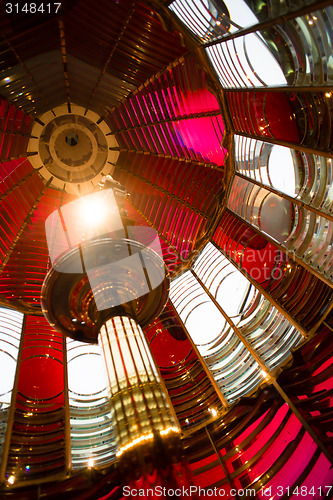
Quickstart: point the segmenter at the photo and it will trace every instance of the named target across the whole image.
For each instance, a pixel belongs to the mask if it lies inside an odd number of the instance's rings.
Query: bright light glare
[[[84,220],[86,224],[91,225],[102,223],[105,221],[106,215],[108,211],[108,208],[106,204],[104,199],[99,199],[95,197],[91,197],[87,196],[81,200],[81,216]]]
[[[67,341],[68,351],[68,384],[71,398],[71,393],[83,395],[101,394],[107,388],[107,378],[104,361],[100,346],[96,345],[86,345],[75,341],[69,340]]]
[[[293,159],[290,149],[286,147],[276,145],[272,149],[268,161],[268,168],[270,180],[273,187],[291,196],[295,196],[296,192],[296,186],[295,171]]]
[[[88,461],[88,467],[93,467],[94,465],[94,461],[91,457]]]
[[[249,283],[246,277],[241,274],[236,268],[231,274],[227,275],[224,279],[219,285],[217,295],[217,299],[229,317],[233,317],[237,316],[241,312],[240,307],[244,300],[244,299],[248,292],[249,288]],[[249,298],[252,298],[254,291],[252,291]]]
[[[16,369],[16,360],[5,352],[0,350],[0,378],[1,382],[0,389],[0,402],[9,404],[11,397],[11,391],[13,387]],[[4,346],[5,350],[8,344],[0,340],[0,348]]]
[[[9,476],[8,481],[8,483],[13,484],[15,480],[15,477],[13,476]]]
[[[53,266],[55,266],[57,258],[69,249],[95,238],[109,233],[123,230],[123,225],[112,189],[107,189],[88,195],[62,206],[61,209],[54,212],[46,219],[45,225],[48,247]],[[72,272],[83,272],[78,269]]]
[[[258,22],[257,18],[252,11],[246,4],[244,0],[223,0],[228,9],[230,16],[231,21],[242,27],[247,27]],[[233,32],[238,28],[232,27],[230,31]]]
[[[245,46],[250,61],[257,75],[268,85],[281,85],[286,84],[286,79],[282,70],[279,64],[262,39],[255,34],[249,34],[244,37]],[[245,58],[241,60],[242,64],[245,65]]]

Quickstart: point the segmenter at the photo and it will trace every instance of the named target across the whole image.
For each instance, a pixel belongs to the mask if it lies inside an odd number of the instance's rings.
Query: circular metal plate
[[[45,278],[42,289],[41,302],[43,313],[55,329],[74,339],[86,342],[96,343],[100,327],[111,317],[115,315],[126,315],[134,318],[143,327],[158,315],[164,307],[168,297],[169,280],[164,262],[156,252],[140,243],[135,241],[125,239],[119,240],[105,238],[91,241],[71,250],[54,265]]]

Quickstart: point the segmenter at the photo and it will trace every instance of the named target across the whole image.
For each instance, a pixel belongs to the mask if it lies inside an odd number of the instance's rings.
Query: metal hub
[[[71,114],[65,104],[43,115],[35,123],[32,130],[32,135],[28,145],[28,152],[38,153],[28,158],[33,166],[38,169],[40,174],[47,180],[53,177],[51,186],[64,189],[69,192],[81,195],[92,191],[106,174],[112,174],[113,168],[112,164],[116,162],[119,154],[118,145],[107,124],[97,114],[75,105],[71,105]]]
[[[107,238],[93,241],[72,250],[59,260],[46,276],[42,289],[41,302],[43,313],[55,329],[74,339],[86,342],[96,343],[101,326],[110,318],[116,315],[124,315],[134,318],[143,327],[159,314],[167,301],[168,295],[169,281],[164,263],[157,253],[141,243],[126,239],[118,240]]]

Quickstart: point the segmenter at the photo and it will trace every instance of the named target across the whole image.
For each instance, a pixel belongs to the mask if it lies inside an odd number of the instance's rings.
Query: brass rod
[[[205,292],[229,324],[239,339],[244,345],[258,364],[263,371],[269,376],[269,381],[266,377],[266,381],[269,382],[274,378],[270,370],[261,358],[256,351],[246,339],[238,328],[214,297],[209,290],[198,276],[192,268],[190,271]]]
[[[34,138],[38,138],[35,136],[31,135],[31,133],[25,133],[21,132],[18,130],[16,131],[8,130],[2,127],[0,127],[0,131],[1,133],[5,133],[11,136],[15,136],[17,135],[23,137]]]
[[[33,213],[37,207],[39,202],[43,196],[46,190],[52,181],[54,177],[51,177],[44,186],[42,190],[36,199],[35,202],[28,213],[21,227],[13,241],[11,247],[10,247],[2,264],[0,267],[0,274],[2,273],[10,258],[22,234],[28,225],[28,224]]]
[[[279,24],[283,24],[290,20],[294,19],[297,17],[303,16],[315,11],[315,10],[322,9],[333,4],[331,0],[321,0],[291,12],[276,17],[262,22],[260,22],[247,28],[243,28],[236,32],[223,36],[219,39],[203,44],[202,47],[207,47],[218,44],[218,43],[234,39],[247,34],[272,27]]]
[[[0,195],[0,201],[7,197],[8,195],[14,191],[27,180],[31,177],[36,173],[39,171],[35,169],[34,168],[31,172],[22,178],[15,184]],[[25,160],[24,160],[21,165],[23,164]]]
[[[189,203],[185,201],[180,197],[175,195],[171,192],[163,188],[159,185],[147,180],[147,179],[137,174],[132,172],[126,168],[117,165],[117,169],[121,171],[138,179],[148,185],[156,189],[162,193],[167,195],[168,197],[189,208],[193,212],[203,217],[207,220],[212,220],[206,213],[194,207]]]
[[[304,329],[273,297],[257,282],[237,263],[231,259],[231,258],[224,249],[220,248],[214,241],[211,241],[211,244],[227,258],[229,262],[231,262],[248,280],[282,315],[298,330],[301,335],[305,338],[309,337],[309,332]]]
[[[15,416],[16,403],[18,387],[19,382],[20,370],[24,339],[26,326],[26,315],[24,315],[23,320],[19,347],[17,359],[14,383],[12,392],[8,418],[5,437],[4,442],[0,466],[0,483],[6,483],[6,471],[9,452],[12,432]]]
[[[205,372],[207,377],[211,383],[213,387],[223,406],[223,407],[227,408],[229,406],[227,401],[217,383],[211,373],[206,363],[200,353],[196,345],[190,335],[185,325],[180,317],[171,300],[169,300],[169,303],[182,328],[194,351]]]
[[[321,440],[316,433],[303,416],[289,397],[281,387],[276,380],[273,380],[273,384],[277,391],[285,402],[286,402],[294,414],[300,422],[304,428],[310,435],[318,447],[324,454],[329,461],[333,464],[333,456]]]
[[[127,132],[129,131],[140,130],[145,127],[154,126],[186,120],[192,119],[213,117],[217,116],[221,116],[221,111],[219,110],[212,111],[208,111],[197,113],[193,113],[185,115],[176,116],[171,118],[162,119],[158,121],[152,121],[134,126],[126,128],[112,129],[112,135],[119,133]]]
[[[161,70],[158,71],[137,88],[133,91],[128,94],[114,106],[108,110],[108,112],[99,119],[98,123],[105,119],[105,115],[113,113],[117,109],[126,101],[128,101],[131,97],[135,95],[139,92],[143,90],[143,89],[166,73],[171,69],[182,63],[184,60],[184,54],[174,60]]]
[[[326,157],[332,158],[332,151],[324,151],[318,148],[319,149],[312,148],[305,145],[290,142],[270,137],[263,136],[254,134],[250,132],[245,132],[234,129],[235,134],[240,136],[252,138],[258,140],[267,142],[272,144],[284,146],[298,151]],[[244,92],[244,89],[241,90]]]
[[[322,322],[325,326],[326,327],[333,332],[333,326],[329,325],[325,320]]]
[[[217,448],[213,439],[206,425],[205,430],[208,437],[212,447],[216,455],[224,473],[230,487],[235,490],[235,486],[233,482],[233,480],[228,471],[224,463],[222,456],[220,452]],[[238,495],[236,495],[236,498],[238,498]]]
[[[60,37],[60,44],[63,69],[65,85],[66,98],[67,102],[68,112],[71,113],[71,106],[70,89],[68,69],[67,51],[66,46],[66,42],[64,25],[63,20],[59,18],[58,20],[58,24]]]
[[[6,157],[0,157],[0,163],[9,161],[13,160],[22,159],[20,158],[26,159],[30,157],[28,156],[32,156],[38,154],[37,152],[30,153],[30,152],[28,153],[20,154],[12,156]]]
[[[312,335],[315,333],[322,323],[325,323],[325,321],[328,315],[329,315],[333,308],[333,303],[331,300],[331,302],[325,313],[323,313],[317,323],[312,327],[310,331],[310,335]]]
[[[23,68],[25,72],[33,83],[33,84],[46,103],[47,107],[47,109],[52,109],[52,107],[48,101],[45,94],[39,86],[38,84],[32,75],[32,74],[25,63],[9,40],[5,37],[4,37],[8,46],[13,53],[19,63]],[[38,118],[34,117],[35,120],[42,124]],[[36,113],[36,111],[33,112]]]
[[[224,167],[214,165],[210,163],[183,157],[169,155],[162,153],[156,153],[152,151],[148,151],[133,149],[123,148],[119,148],[119,153],[131,153],[140,154],[148,156],[152,156],[160,158],[165,158],[169,160],[175,160],[181,162],[187,163],[188,164],[192,164],[209,168],[223,172],[225,171]],[[119,166],[115,163],[107,162],[117,167]]]
[[[120,42],[123,37],[125,32],[132,17],[135,9],[136,4],[136,0],[133,1],[130,7],[130,10],[125,21],[122,23],[120,32],[118,35],[116,40],[112,43],[110,52],[107,58],[101,71],[88,103],[86,107],[86,113],[89,109],[89,107],[94,98],[98,88],[100,85],[102,79],[105,74],[110,62],[110,61],[119,45]]]

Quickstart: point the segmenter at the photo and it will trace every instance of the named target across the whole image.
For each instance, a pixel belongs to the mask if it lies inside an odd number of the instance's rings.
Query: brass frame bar
[[[198,247],[193,249],[193,251],[189,253],[185,261],[175,247],[171,245],[167,238],[157,229],[155,227],[147,217],[135,205],[131,199],[129,202],[141,217],[148,223],[150,227],[153,227],[159,236],[170,248],[176,254],[183,265],[178,268],[176,272],[172,274],[172,277],[177,275],[179,271],[189,267],[194,257],[196,257],[198,253],[198,249],[197,248],[204,244],[208,242],[211,236],[215,230],[215,226],[217,225],[219,220],[219,216],[215,217],[216,222],[209,230],[208,232],[204,234],[200,240],[198,240]]]
[[[151,151],[137,150],[135,149],[119,148],[119,152],[138,153],[145,155],[154,156],[161,158],[164,158],[186,163],[191,163],[195,165],[202,166],[223,172],[224,172],[224,168],[208,163],[199,161],[188,158],[181,157],[168,155],[160,153],[156,153]],[[114,163],[109,162],[108,163],[117,167],[119,166]]]
[[[112,135],[125,132],[132,131],[139,129],[140,130],[145,127],[155,126],[157,125],[176,122],[191,119],[203,118],[207,117],[222,116],[220,110],[214,110],[216,111],[211,111],[178,116],[179,117],[169,118],[163,119],[159,121],[153,121],[139,125],[134,126],[126,128],[114,129],[113,128],[112,133],[106,135]]]
[[[288,405],[294,414],[300,422],[304,428],[310,435],[318,447],[324,454],[329,461],[333,464],[333,455],[329,451],[321,440],[303,416],[289,397],[281,387],[276,380],[273,380],[273,385],[282,398]]]
[[[208,437],[212,447],[217,457],[220,464],[225,475],[229,485],[231,488],[236,490],[233,480],[226,468],[226,467],[222,458],[222,456],[218,449],[217,449],[214,441],[206,425],[205,430]],[[235,498],[239,498],[237,494],[236,494]]]
[[[229,324],[239,339],[244,345],[258,364],[262,370],[266,373],[269,378],[270,379],[266,378],[263,382],[270,382],[274,379],[274,375],[251,345],[246,339],[238,328],[230,318],[214,297],[209,290],[198,276],[192,268],[190,271],[197,281],[202,288]]]
[[[182,327],[184,332],[190,343],[207,376],[215,390],[224,408],[226,408],[230,406],[224,396],[222,392],[214,378],[211,373],[207,365],[201,355],[196,345],[193,341],[185,325],[180,317],[171,300],[169,298],[169,303],[172,309],[174,314],[177,318]]]
[[[59,30],[60,38],[60,44],[63,67],[65,84],[66,97],[67,101],[68,112],[71,113],[71,109],[70,88],[68,70],[67,57],[66,40],[63,20],[59,18],[58,21]]]
[[[277,86],[273,86],[251,87],[223,87],[223,90],[229,92],[239,92],[243,91],[248,92],[248,91],[263,92],[279,92],[283,93],[290,92],[333,92],[332,84],[314,85],[308,85],[310,86],[299,85],[289,86],[291,85]]]
[[[122,28],[115,42],[114,43],[101,71],[93,91],[91,95],[88,103],[86,107],[85,114],[89,109],[89,107],[94,98],[98,88],[110,62],[110,61],[122,38],[133,15],[136,5],[136,0],[133,0],[129,13],[127,17],[122,26]]]
[[[26,65],[10,42],[7,38],[5,38],[6,42],[10,49],[12,51],[20,65],[22,66],[25,72],[33,83],[35,87],[42,97],[43,99],[46,103],[49,109],[53,108],[52,107],[49,103],[46,97],[46,96],[37,83]],[[29,102],[30,106],[33,103]],[[36,113],[36,111],[33,112]]]
[[[330,325],[329,325],[324,319],[322,323],[326,326],[324,327],[326,327],[333,332],[333,327]]]
[[[0,195],[0,201],[7,197],[9,194],[13,192],[22,184],[36,173],[37,173],[39,169],[33,169],[33,171],[32,171],[21,179],[15,184],[10,188]]]
[[[12,392],[10,405],[5,437],[1,459],[0,466],[0,483],[6,483],[5,475],[6,471],[11,439],[13,425],[14,421],[17,395],[19,379],[21,362],[23,347],[26,325],[26,315],[24,315],[21,333],[19,348],[16,365],[15,378]]]
[[[34,138],[38,138],[35,136],[31,135],[31,133],[25,133],[18,131],[14,131],[5,129],[1,127],[0,129],[0,133],[6,133],[9,135],[13,136],[17,135],[23,137]],[[11,103],[16,106],[16,103],[14,102]],[[12,101],[8,101],[6,102],[10,102]],[[19,109],[18,107],[17,109]]]
[[[256,232],[262,236],[264,234],[264,237],[290,258],[296,262],[313,275],[315,276],[327,285],[333,289],[333,282],[331,281],[323,275],[319,273],[316,269],[310,266],[296,255],[294,252],[290,251],[270,237],[267,233],[261,233],[259,229],[251,224],[227,207],[226,206],[226,210],[238,219]]]
[[[275,139],[275,138],[257,135],[249,132],[245,132],[237,130],[238,129],[233,128],[232,132],[233,131],[235,135],[251,138],[273,144],[278,145],[284,146],[297,151],[318,155],[330,158],[332,158],[332,152],[326,151],[319,149],[312,148],[301,144],[292,143],[284,140]],[[244,89],[240,89],[240,92],[244,92]],[[227,110],[230,112],[230,109]]]
[[[254,349],[250,345],[233,322],[226,313],[193,270],[191,272],[201,286],[232,328],[240,340],[245,346],[260,366],[269,376],[269,380],[266,379],[267,382],[272,383],[283,399],[288,405],[305,429],[311,436],[315,442],[331,463],[333,463],[333,457],[319,438],[312,428],[306,421],[302,415],[288,396],[277,382],[271,371],[266,366]]]
[[[26,159],[27,159],[31,156],[38,154],[37,151],[35,152],[31,152],[8,157],[0,157],[0,163],[9,161],[23,158]]]
[[[325,320],[332,310],[333,308],[333,303],[332,301],[330,305],[325,312],[321,317],[319,321],[314,325],[310,331],[310,335],[313,335],[317,330],[323,323],[326,324]]]
[[[33,205],[27,215],[21,227],[13,241],[13,242],[7,253],[7,254],[1,266],[0,267],[0,276],[3,271],[9,260],[22,234],[26,228],[33,213],[37,207],[39,202],[43,196],[46,190],[52,181],[54,177],[51,177],[44,186],[44,187],[36,199],[35,203]]]
[[[216,44],[243,36],[247,34],[255,32],[260,30],[269,28],[279,24],[283,24],[288,21],[315,11],[326,7],[332,5],[331,0],[322,0],[306,6],[299,9],[271,19],[258,23],[247,28],[243,28],[236,32],[228,35],[222,36],[220,39],[216,40],[202,44],[201,46],[205,48]]]
[[[296,204],[301,207],[313,212],[316,214],[325,218],[328,220],[333,221],[333,215],[323,212],[316,208],[302,201],[298,198],[294,198],[276,189],[266,185],[258,181],[244,175],[235,170],[235,175],[249,182],[267,190],[291,202]]]
[[[153,75],[142,84],[134,90],[127,95],[115,105],[111,108],[98,120],[97,124],[101,122],[105,117],[106,115],[110,114],[121,106],[124,102],[128,100],[146,87],[151,83],[156,80],[161,76],[172,68],[176,66],[184,61],[184,55],[182,55],[169,64],[161,70],[160,70]]]
[[[213,218],[205,213],[194,207],[189,203],[185,201],[180,197],[175,195],[171,192],[148,180],[137,174],[130,171],[129,170],[118,165],[116,168],[138,179],[148,185],[156,189],[162,193],[167,195],[170,198],[178,202],[182,205],[187,207],[193,212],[203,217],[207,220],[211,220]]]
[[[233,261],[229,255],[213,241],[210,243],[227,258],[227,260],[235,266],[262,295],[295,327],[304,338],[308,338],[311,334],[305,330],[276,300],[272,298],[268,292],[247,273],[240,265]]]

